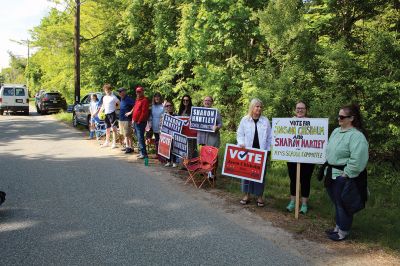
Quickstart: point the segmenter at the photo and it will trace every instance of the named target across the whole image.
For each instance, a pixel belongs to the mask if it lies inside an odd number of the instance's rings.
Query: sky
[[[47,15],[50,10],[50,8],[55,6],[55,4],[46,0],[0,0],[0,69],[9,66],[9,58],[8,51],[9,51],[18,56],[22,56],[26,58],[28,53],[27,45],[21,45],[10,40],[15,40],[17,41],[26,40],[30,37],[29,30],[40,24],[41,19]]]

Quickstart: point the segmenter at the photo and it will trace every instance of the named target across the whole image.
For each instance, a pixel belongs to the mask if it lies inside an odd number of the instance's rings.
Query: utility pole
[[[75,68],[74,81],[75,95],[74,100],[75,98],[75,103],[80,102],[80,4],[81,6],[80,0],[76,0],[75,25],[75,38],[74,45],[75,55],[75,59],[74,70]]]

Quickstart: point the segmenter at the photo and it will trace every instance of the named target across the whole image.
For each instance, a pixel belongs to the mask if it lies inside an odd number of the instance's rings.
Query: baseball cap
[[[136,88],[136,92],[142,92],[145,90],[140,86]]]
[[[127,89],[122,87],[117,90],[119,92],[126,91],[126,90]]]

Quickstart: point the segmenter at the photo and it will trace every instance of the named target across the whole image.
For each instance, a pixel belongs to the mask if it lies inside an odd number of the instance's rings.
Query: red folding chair
[[[200,152],[200,156],[195,158],[189,159],[185,159],[183,163],[188,171],[189,175],[185,183],[186,184],[191,181],[197,188],[201,188],[207,180],[211,187],[215,187],[215,177],[217,168],[218,156],[218,148],[211,146],[202,146]],[[210,171],[214,176],[213,180],[209,180],[208,175]]]

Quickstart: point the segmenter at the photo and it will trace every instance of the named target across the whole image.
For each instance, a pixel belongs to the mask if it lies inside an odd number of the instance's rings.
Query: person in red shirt
[[[136,88],[136,101],[133,109],[129,112],[124,115],[128,116],[132,114],[132,123],[134,124],[135,130],[139,145],[140,153],[138,156],[138,159],[148,158],[145,141],[144,134],[145,136],[145,128],[147,124],[147,121],[149,117],[149,100],[144,95],[144,89],[140,86]]]

